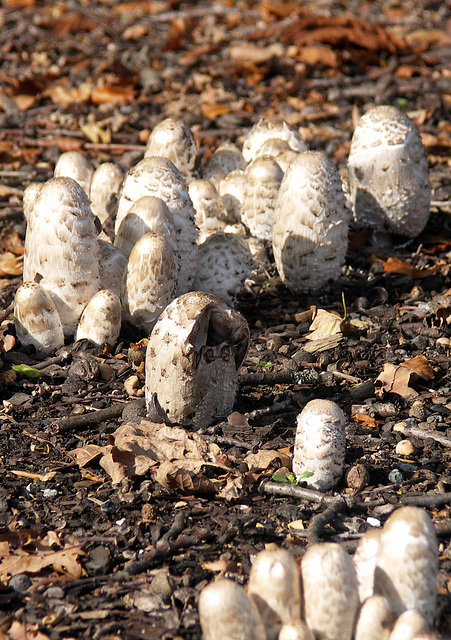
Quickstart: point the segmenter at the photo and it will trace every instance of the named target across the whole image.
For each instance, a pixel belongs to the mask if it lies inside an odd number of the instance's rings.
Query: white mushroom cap
[[[386,598],[380,595],[373,595],[365,601],[358,616],[354,637],[354,640],[388,640],[390,635],[390,629],[395,619],[395,615]]]
[[[436,612],[438,562],[438,542],[432,521],[428,513],[423,509],[409,506],[399,508],[391,514],[384,526],[380,541],[375,573],[375,592],[380,593],[387,598],[398,615],[407,609],[416,609],[425,616],[432,627]]]
[[[100,288],[110,290],[117,294],[120,298],[122,287],[122,282],[127,263],[127,258],[119,249],[115,247],[109,242],[98,239],[99,251],[99,266]]]
[[[199,616],[204,640],[266,640],[265,629],[255,606],[242,588],[232,580],[220,579],[208,585],[201,593],[199,600]]]
[[[342,474],[344,462],[346,444],[345,429],[345,418],[343,412],[337,404],[328,400],[316,399],[307,403],[303,410],[297,417],[297,427],[292,467],[294,474],[298,476],[305,472],[310,472],[314,475],[305,479],[308,486],[321,491],[326,491],[335,486]]]
[[[298,567],[294,559],[288,551],[271,544],[264,550],[258,553],[250,571],[248,586],[248,594],[256,605],[265,626],[268,640],[276,640],[282,624],[300,618],[301,606],[300,575]]]
[[[306,151],[307,148],[298,131],[281,119],[276,117],[262,117],[249,131],[243,143],[243,157],[249,164],[254,158],[258,150],[267,139],[277,138],[287,142],[291,149],[300,152]]]
[[[355,221],[362,226],[368,226],[378,229],[387,229],[412,238],[418,236],[425,226],[429,217],[430,197],[431,189],[428,174],[428,164],[426,154],[418,131],[410,118],[396,107],[381,105],[371,109],[361,117],[353,135],[348,163],[351,202]]]
[[[118,194],[123,178],[123,173],[120,167],[112,162],[106,162],[99,165],[92,175],[90,190],[91,207],[94,214],[98,217],[102,224],[106,222],[110,215],[109,207],[114,197]]]
[[[246,167],[247,163],[244,159],[242,154],[236,145],[230,142],[224,142],[216,149],[211,158],[204,167],[202,174],[203,178],[211,181],[216,185],[226,176],[230,173],[239,170],[243,171]]]
[[[89,193],[91,180],[94,170],[92,165],[90,162],[84,155],[77,151],[69,151],[61,154],[58,159],[54,171],[54,177],[69,177],[75,180],[83,189],[88,196]]]
[[[75,340],[87,339],[95,345],[100,346],[105,343],[111,347],[115,345],[120,334],[121,324],[122,306],[118,295],[110,290],[103,289],[96,293],[88,303],[83,312],[75,336]]]
[[[115,230],[116,234],[124,218],[131,208],[132,204],[144,196],[155,196],[161,198],[168,207],[175,228],[179,258],[177,292],[181,293],[190,289],[195,275],[198,249],[197,244],[198,233],[194,218],[195,212],[184,178],[171,161],[162,157],[146,157],[128,172],[124,180],[117,213]]]
[[[191,181],[188,187],[190,197],[192,201],[196,213],[195,218],[196,224],[201,228],[207,219],[213,218],[219,221],[227,222],[228,218],[227,211],[222,199],[213,183],[208,180],[201,179]]]
[[[238,373],[249,346],[249,329],[246,321],[239,313],[229,308],[225,302],[210,294],[197,291],[179,296],[163,311],[150,336],[146,354],[146,403],[150,413],[156,399],[169,420],[175,423],[200,427],[209,425],[215,417],[228,415],[232,411],[236,392]]]
[[[302,560],[301,567],[306,623],[317,638],[326,638],[330,640],[351,640],[352,636],[355,618],[359,604],[357,580],[353,563],[346,550],[336,543],[322,543],[311,546],[307,551]]]
[[[290,165],[298,156],[299,152],[292,149],[287,149],[289,150],[284,151],[276,156],[275,155],[275,159],[284,173],[285,173]]]
[[[133,248],[129,257],[123,280],[122,292],[121,296],[125,318],[150,334],[158,318],[165,307],[174,299],[177,282],[177,269],[173,251],[170,243],[167,237],[153,233],[148,233],[140,238]]]
[[[42,187],[42,183],[32,182],[25,189],[23,193],[23,210],[24,216],[28,226],[33,225],[33,213],[35,201]]]
[[[222,178],[218,185],[218,191],[222,198],[230,219],[238,223],[241,219],[241,206],[244,198],[245,182],[246,182],[244,172],[243,170],[234,170]]]
[[[124,253],[128,257],[137,241],[144,235],[148,233],[155,233],[166,236],[171,244],[175,254],[177,254],[177,242],[175,229],[170,211],[161,198],[153,196],[145,196],[134,202],[126,215],[123,219],[115,236],[114,245]]]
[[[330,279],[337,279],[344,263],[348,242],[348,224],[349,216],[338,171],[329,158],[322,152],[311,151],[299,154],[287,169],[280,186],[274,214],[273,236],[272,240],[275,263],[281,279],[292,290],[297,293],[321,287]]]
[[[253,160],[259,157],[267,155],[274,158],[280,154],[288,150],[291,150],[291,148],[287,141],[279,138],[269,138],[264,141],[262,145],[256,149]]]
[[[278,640],[315,640],[314,634],[312,632],[304,622],[300,620],[297,620],[292,622],[282,625],[278,636]]]
[[[241,211],[242,222],[247,226],[252,236],[260,239],[271,240],[274,218],[274,209],[283,173],[276,160],[269,156],[260,156],[250,163],[245,172],[245,188]]]
[[[234,234],[219,232],[209,236],[199,247],[197,271],[193,286],[195,290],[204,291],[215,295],[232,305],[235,303],[236,295],[242,290],[246,278],[250,277],[255,265],[246,240]]]
[[[396,621],[392,630],[389,640],[415,640],[420,635],[429,631],[430,627],[425,617],[418,610],[411,609],[403,612]]]
[[[374,576],[377,556],[382,528],[368,530],[359,540],[353,559],[356,570],[359,586],[359,596],[361,603],[374,594]]]
[[[24,345],[32,345],[41,355],[50,355],[64,345],[64,337],[62,323],[55,305],[49,293],[40,285],[34,282],[27,282],[17,289],[14,302],[14,319],[17,337],[20,343]]]
[[[158,156],[168,158],[178,169],[186,179],[191,179],[193,175],[195,167],[197,155],[197,148],[191,131],[179,118],[167,118],[155,126],[148,139],[145,152],[144,157]]]

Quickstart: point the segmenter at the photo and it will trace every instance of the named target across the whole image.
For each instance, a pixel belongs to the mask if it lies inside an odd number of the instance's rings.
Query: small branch
[[[316,515],[311,519],[307,532],[308,546],[318,543],[320,540],[320,536],[325,526],[333,521],[338,515],[347,508],[346,502],[342,496],[339,495],[334,498],[332,503],[321,513]]]
[[[441,433],[437,431],[430,431],[422,429],[418,427],[409,427],[401,427],[398,431],[407,437],[411,436],[416,437],[423,439],[431,438],[446,447],[451,447],[451,439],[445,436]]]
[[[400,502],[403,505],[415,506],[428,508],[432,508],[451,503],[451,493],[427,495],[409,496],[401,497]]]
[[[334,504],[336,500],[336,496],[329,496],[317,491],[298,486],[266,480],[262,482],[259,487],[259,491],[262,493],[292,497],[326,505],[330,505]]]
[[[302,385],[306,384],[315,385],[322,381],[320,376],[314,369],[310,368],[298,372],[294,371],[284,370],[277,372],[247,373],[239,375],[239,384],[242,386],[253,386],[264,385],[271,386],[277,384],[291,384]]]
[[[101,410],[84,414],[69,417],[63,419],[58,422],[59,432],[62,433],[75,429],[83,428],[89,426],[99,424],[102,422],[118,418],[126,407],[135,403],[138,402],[144,406],[145,402],[145,398],[141,398],[125,403],[111,406]]]

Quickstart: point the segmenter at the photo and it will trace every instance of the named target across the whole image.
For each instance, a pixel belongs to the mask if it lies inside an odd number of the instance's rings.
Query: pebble
[[[20,593],[26,592],[32,584],[32,582],[28,575],[24,574],[18,574],[11,577],[10,581],[8,586],[16,591]]]
[[[54,498],[58,495],[58,491],[54,489],[44,489],[43,493],[43,497],[46,499],[49,499]]]
[[[393,484],[395,484],[400,483],[404,481],[404,477],[401,472],[397,469],[393,469],[388,475],[388,480]]]
[[[408,456],[412,456],[415,452],[415,448],[413,444],[408,438],[397,443],[396,448],[396,453],[399,455]]]
[[[348,487],[356,491],[359,491],[369,484],[370,480],[370,476],[368,470],[364,465],[360,464],[356,464],[349,469],[346,475],[346,482]]]
[[[415,418],[420,421],[425,421],[429,413],[425,407],[423,402],[419,400],[413,401],[413,403],[409,411],[409,416]]]
[[[55,586],[52,586],[45,590],[43,594],[44,597],[51,599],[62,599],[65,597],[65,593],[63,589],[59,587]]]
[[[394,424],[393,429],[393,431],[403,433],[407,427],[408,426],[406,422],[405,421],[401,421]]]

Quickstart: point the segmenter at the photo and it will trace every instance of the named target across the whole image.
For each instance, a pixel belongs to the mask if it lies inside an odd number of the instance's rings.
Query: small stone
[[[418,334],[411,342],[412,346],[421,351],[424,351],[425,349],[428,345],[428,339],[423,336],[419,335]]]
[[[423,421],[427,419],[428,413],[427,409],[425,407],[423,402],[416,400],[412,405],[409,411],[409,416],[415,418],[420,421]]]
[[[349,469],[346,475],[347,486],[355,491],[359,491],[369,484],[370,478],[369,472],[365,466],[360,464],[356,464]]]
[[[60,587],[56,586],[52,586],[47,589],[46,590],[43,594],[43,596],[49,599],[62,599],[65,597],[65,593],[63,589]]]
[[[396,446],[396,453],[399,455],[408,456],[412,456],[415,452],[415,448],[413,444],[409,439],[404,439],[406,440],[401,440]]]
[[[401,472],[397,469],[393,469],[390,473],[389,472],[388,479],[390,483],[395,484],[400,483],[404,481],[404,477]]]
[[[16,591],[20,593],[27,591],[32,584],[32,582],[28,575],[24,574],[18,574],[11,577],[10,581],[8,586]]]
[[[402,421],[394,424],[393,429],[393,431],[398,432],[404,433],[404,432],[407,427],[407,423],[403,421]]]
[[[351,398],[356,401],[361,401],[373,396],[375,387],[374,386],[374,380],[369,379],[361,383],[354,385],[349,391]]]

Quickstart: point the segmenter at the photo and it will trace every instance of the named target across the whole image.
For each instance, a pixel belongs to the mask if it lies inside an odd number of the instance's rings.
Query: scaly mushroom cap
[[[417,636],[428,632],[430,628],[426,618],[418,611],[411,609],[403,612],[397,619],[392,630],[389,640],[415,640]]]
[[[284,283],[293,291],[297,293],[321,287],[330,279],[337,279],[344,263],[348,242],[347,238],[349,214],[346,205],[341,182],[337,169],[328,157],[322,152],[311,151],[299,154],[287,169],[280,186],[274,214],[273,237],[272,241],[275,262],[279,275]]]
[[[322,543],[311,546],[307,551],[302,560],[301,567],[306,623],[317,638],[327,638],[327,640],[351,640],[352,636],[355,618],[359,604],[357,580],[353,563],[346,550],[336,543]]]
[[[204,640],[266,640],[265,629],[255,606],[245,592],[243,588],[231,580],[220,579],[211,583],[202,590],[199,600],[199,616]]]
[[[257,607],[265,627],[268,640],[277,640],[280,629],[283,623],[287,623],[300,618],[301,606],[300,576],[298,567],[294,559],[289,552],[272,544],[262,551],[258,553],[250,571],[247,592]]]
[[[388,640],[390,636],[390,631],[396,616],[391,608],[389,603],[386,598],[380,595],[373,595],[364,602],[358,615],[354,637],[354,640]]]
[[[64,338],[63,327],[56,307],[49,293],[40,285],[34,282],[27,282],[19,287],[16,292],[14,302],[14,319],[17,337],[21,345],[32,345],[41,355],[50,355],[64,345]]]
[[[176,256],[178,265],[177,248],[177,242],[175,229],[170,211],[161,198],[153,196],[144,196],[135,202],[123,219],[115,237],[114,244],[119,249],[128,257],[137,241],[144,235],[148,233],[156,233],[167,237]]]
[[[173,162],[173,163],[187,180],[193,177],[197,156],[197,148],[192,134],[190,130],[180,119],[174,118],[167,118],[155,126],[148,139],[145,152],[144,157],[158,156],[167,158]]]
[[[353,557],[355,567],[359,586],[359,596],[361,603],[374,594],[374,576],[377,556],[382,528],[377,529],[372,529],[366,532],[360,539]]]
[[[228,219],[227,213],[222,199],[213,183],[204,179],[192,180],[188,187],[190,197],[193,203],[195,211],[195,221],[198,226],[202,227],[207,219],[212,218],[221,221],[225,224]]]
[[[408,116],[394,106],[376,106],[362,116],[353,134],[348,164],[350,188],[350,197],[355,221],[361,226],[368,226],[378,229],[388,229],[402,235],[412,238],[420,234],[429,219],[430,195],[431,189],[428,174],[427,156],[417,129]]]
[[[173,250],[167,237],[153,233],[148,233],[140,238],[133,248],[124,274],[121,299],[123,305],[124,317],[137,326],[150,334],[159,316],[165,307],[174,299],[176,287],[177,270]]]
[[[261,146],[269,139],[276,138],[287,142],[291,149],[300,152],[306,151],[307,148],[298,131],[281,119],[276,117],[262,117],[250,130],[243,143],[243,156],[247,163],[252,161]]]
[[[146,354],[146,401],[149,413],[153,413],[153,406],[159,404],[169,420],[174,423],[199,427],[207,426],[215,417],[228,415],[232,411],[235,398],[239,369],[246,355],[250,337],[247,322],[239,313],[229,308],[226,303],[213,295],[197,291],[185,294],[176,299],[163,311],[150,336]]]
[[[303,410],[297,417],[297,427],[292,467],[294,474],[298,476],[305,472],[312,472],[313,476],[306,478],[305,481],[309,487],[322,491],[326,491],[335,486],[341,477],[343,469],[346,445],[345,428],[345,418],[343,412],[337,404],[328,400],[316,399],[307,403]]]
[[[92,175],[90,186],[90,191],[91,207],[93,212],[99,219],[102,224],[106,222],[110,215],[110,207],[118,193],[123,180],[123,173],[120,167],[114,163],[110,162],[106,162],[99,165]]]
[[[269,156],[261,156],[252,161],[245,171],[245,188],[241,211],[241,219],[248,228],[252,236],[265,240],[271,240],[274,218],[274,209],[279,189],[283,176],[283,172],[275,160]]]
[[[100,290],[106,289],[115,292],[120,298],[122,287],[122,282],[127,263],[127,258],[120,249],[114,246],[109,242],[98,239],[99,251],[99,264]]]
[[[198,250],[197,243],[198,233],[194,218],[195,213],[184,178],[171,161],[162,157],[146,157],[128,172],[123,183],[122,191],[119,201],[115,230],[116,234],[124,218],[134,203],[144,196],[156,196],[162,199],[168,207],[175,228],[179,258],[178,286],[177,293],[184,293],[190,289],[195,276]]]
[[[275,155],[275,159],[282,170],[284,174],[290,165],[297,157],[299,153],[293,149],[289,149],[284,151],[276,156]]]
[[[205,166],[202,173],[202,177],[212,182],[217,186],[222,179],[232,172],[239,170],[244,171],[247,164],[237,146],[230,142],[223,142],[215,151],[210,159]]]
[[[219,183],[218,190],[222,198],[230,220],[234,222],[241,222],[241,208],[244,197],[245,184],[246,182],[244,172],[243,170],[234,170],[225,176]]]
[[[121,325],[122,306],[118,295],[112,291],[104,289],[96,293],[91,299],[86,306],[81,317],[76,333],[75,340],[87,339],[95,345],[100,346],[105,343],[111,347],[115,345],[120,333]]]
[[[31,228],[27,229],[24,260],[24,282],[34,281],[38,277],[40,283],[52,296],[61,319],[65,335],[73,335],[82,312],[89,300],[99,289],[99,250],[94,217],[90,208],[88,196],[76,181],[67,177],[58,177],[50,180],[43,185],[36,199],[33,214],[34,220]]]
[[[33,222],[33,215],[34,205],[37,197],[42,187],[42,183],[32,182],[25,189],[23,193],[23,210],[24,216],[28,226],[32,226]]]
[[[214,294],[231,305],[235,304],[236,296],[242,289],[245,281],[251,274],[256,265],[255,264],[246,241],[242,238],[233,234],[220,232],[209,236],[199,247],[197,271],[193,286],[194,289]]]
[[[75,180],[83,189],[87,195],[90,193],[90,184],[94,170],[89,160],[82,154],[76,151],[69,151],[61,154],[58,159],[54,171],[54,177],[69,177]]]
[[[278,636],[278,640],[315,640],[314,635],[308,627],[304,622],[300,620],[296,620],[287,624],[282,625]]]
[[[262,145],[256,149],[253,160],[255,161],[256,158],[263,156],[270,156],[274,158],[280,154],[288,150],[291,150],[291,148],[287,141],[283,140],[279,138],[269,138],[264,141]]]
[[[438,545],[434,527],[429,514],[423,509],[409,506],[397,509],[388,519],[383,528],[380,541],[375,573],[375,592],[384,595],[398,615],[407,609],[415,609],[424,615],[432,627],[436,612],[438,562]]]

